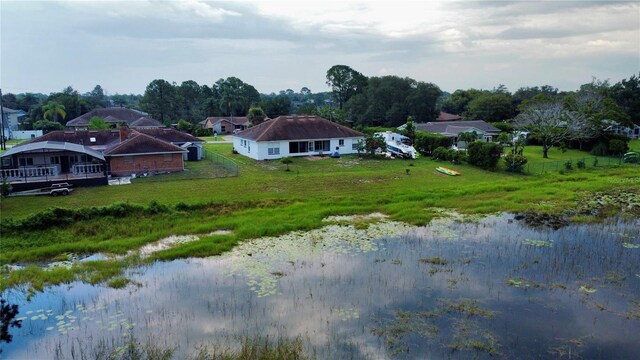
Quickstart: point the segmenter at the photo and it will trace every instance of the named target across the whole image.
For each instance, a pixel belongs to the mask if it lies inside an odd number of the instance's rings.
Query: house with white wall
[[[317,116],[281,116],[274,119],[268,120],[256,126],[249,128],[234,135],[233,140],[234,150],[240,154],[258,160],[280,159],[285,157],[319,155],[330,155],[337,151],[340,155],[357,153],[358,143],[364,141],[364,134],[347,127]]]
[[[15,139],[14,132],[19,131],[20,120],[28,114],[22,110],[16,110],[5,107],[2,107],[2,111],[3,115],[2,120],[2,124],[4,135],[7,139]]]

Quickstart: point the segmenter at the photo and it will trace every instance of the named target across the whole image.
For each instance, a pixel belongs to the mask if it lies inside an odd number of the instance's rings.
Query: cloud
[[[536,77],[554,84],[563,82],[575,86],[588,81],[593,76],[618,80],[637,72],[640,49],[640,4],[636,2],[602,2],[584,1],[525,2],[375,1],[321,1],[285,2],[278,1],[216,2],[190,0],[186,1],[89,1],[2,2],[2,67],[0,71],[3,87],[28,91],[56,91],[69,84],[88,91],[98,82],[112,91],[141,93],[148,82],[156,78],[166,78],[179,82],[190,79],[209,84],[222,77],[236,76],[253,85],[261,92],[275,92],[288,87],[306,86],[318,91],[328,90],[324,81],[325,70],[338,63],[346,64],[370,77],[380,74],[382,69],[396,69],[399,75],[436,83],[444,89],[453,89],[470,85],[477,87],[501,76],[498,69],[519,69],[508,78],[513,87],[533,85],[525,83],[531,69],[539,69]],[[557,72],[556,68],[569,68],[573,65],[585,65],[584,72],[592,72],[584,79],[566,79],[568,72]],[[601,65],[623,58],[624,68],[609,69]],[[476,67],[491,71],[470,71],[462,79],[457,71]],[[551,64],[555,68],[542,70],[540,64]]]

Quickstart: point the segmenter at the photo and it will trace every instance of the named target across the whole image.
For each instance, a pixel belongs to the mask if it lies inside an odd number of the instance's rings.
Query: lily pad
[[[592,294],[598,291],[597,290],[597,289],[590,285],[584,285],[580,287],[579,290],[587,293]]]
[[[539,240],[529,239],[525,239],[524,241],[523,239],[523,244],[526,245],[538,247],[551,247],[553,243],[551,240]]]
[[[628,249],[640,249],[640,244],[628,243],[623,243],[622,246]]]

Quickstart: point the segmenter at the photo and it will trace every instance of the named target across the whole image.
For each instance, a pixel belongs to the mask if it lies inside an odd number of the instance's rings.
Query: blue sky
[[[256,87],[259,92],[268,93],[290,88],[297,91],[306,86],[314,92],[329,91],[325,81],[326,71],[335,64],[346,64],[367,76],[398,75],[436,84],[446,91],[471,88],[490,89],[503,83],[512,92],[523,86],[550,85],[570,91],[595,78],[615,82],[640,72],[640,2],[518,1],[244,1],[10,1],[0,0],[0,82],[3,92],[55,92],[69,85],[81,92],[89,91],[98,83],[109,93],[143,93],[147,84],[156,78],[178,83],[188,80],[210,85],[221,78],[235,76]]]

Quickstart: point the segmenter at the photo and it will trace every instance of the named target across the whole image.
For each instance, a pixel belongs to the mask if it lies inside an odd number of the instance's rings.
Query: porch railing
[[[0,170],[0,176],[3,178],[28,178],[35,177],[58,176],[58,170],[57,166],[43,166],[41,167],[24,167],[13,169],[4,169]]]
[[[104,165],[102,164],[74,164],[71,169],[71,172],[75,175],[87,174],[100,173],[104,172]]]

